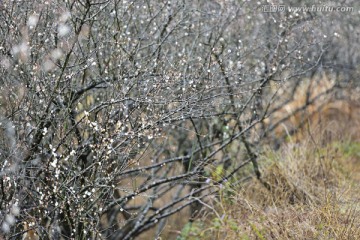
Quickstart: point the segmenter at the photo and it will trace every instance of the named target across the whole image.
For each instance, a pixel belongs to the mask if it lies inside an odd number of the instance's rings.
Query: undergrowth
[[[178,240],[215,239],[332,239],[360,239],[360,231],[359,204],[360,188],[358,183],[360,179],[360,143],[347,141],[332,142],[321,146],[310,140],[295,144],[288,144],[277,151],[267,150],[261,157],[263,178],[270,186],[270,190],[266,188],[255,178],[240,186],[226,186],[219,193],[213,205],[213,212],[195,222],[188,223],[178,237]]]

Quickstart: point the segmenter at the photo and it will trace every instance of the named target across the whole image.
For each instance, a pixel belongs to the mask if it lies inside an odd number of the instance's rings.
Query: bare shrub
[[[192,219],[196,218],[206,200],[241,169],[245,169],[241,179],[235,180],[239,184],[254,174],[262,185],[269,186],[262,179],[258,165],[257,152],[265,131],[254,128],[270,115],[269,110],[278,94],[269,90],[272,84],[293,86],[305,76],[313,74],[322,66],[330,66],[325,60],[343,52],[342,41],[329,34],[329,26],[323,26],[324,19],[343,20],[341,13],[310,14],[306,12],[295,15],[289,12],[267,13],[256,2],[240,1],[207,1],[203,0],[139,1],[112,0],[98,1],[55,1],[2,1],[0,20],[1,60],[0,97],[0,165],[0,221],[2,234],[10,239],[33,234],[42,239],[132,239],[152,228],[154,238],[161,236],[169,217],[179,212]],[[353,66],[357,58],[355,51],[344,59],[339,57],[339,62]],[[354,41],[341,27],[337,33],[346,40]],[[355,30],[359,21],[351,21],[351,25]]]

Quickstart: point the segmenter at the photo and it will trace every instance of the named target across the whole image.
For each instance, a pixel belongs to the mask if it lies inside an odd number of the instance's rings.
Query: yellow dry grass
[[[196,223],[193,228],[181,239],[360,239],[360,208],[359,204],[360,188],[359,182],[360,178],[360,143],[350,142],[334,142],[324,147],[316,147],[313,142],[299,143],[296,147],[289,145],[276,152],[270,151],[262,156],[263,163],[263,179],[272,187],[269,191],[255,178],[240,187],[228,189],[232,194],[226,197],[221,195],[214,205],[215,213]]]
[[[263,180],[269,184],[270,190],[255,178],[239,186],[227,187],[226,192],[222,190],[213,205],[213,212],[206,217],[194,223],[179,235],[181,240],[210,239],[261,239],[360,239],[360,122],[360,111],[359,104],[352,99],[335,100],[333,97],[321,96],[313,104],[299,112],[295,111],[305,105],[307,96],[310,100],[333,86],[331,81],[327,79],[320,79],[320,81],[300,86],[294,96],[293,100],[276,112],[271,119],[266,119],[268,125],[290,114],[291,116],[275,129],[275,136],[288,135],[287,141],[277,150],[265,149],[259,160],[262,168]],[[286,128],[296,128],[305,120],[306,124],[299,128],[293,136],[289,134]]]

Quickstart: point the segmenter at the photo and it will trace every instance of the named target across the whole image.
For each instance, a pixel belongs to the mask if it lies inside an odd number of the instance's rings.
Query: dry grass
[[[266,149],[259,160],[262,165],[263,180],[270,185],[270,190],[255,178],[240,186],[232,186],[220,191],[218,198],[214,201],[213,212],[197,222],[187,224],[178,238],[180,240],[191,239],[286,239],[360,239],[360,115],[360,108],[358,102],[350,99],[336,100],[325,97],[319,98],[319,101],[300,112],[294,110],[302,107],[306,103],[305,96],[311,88],[318,93],[322,93],[332,86],[330,81],[321,79],[316,88],[307,87],[302,91],[296,93],[293,101],[279,110],[269,122],[281,119],[290,114],[294,114],[275,129],[275,135],[281,135],[288,132],[287,128],[297,128],[300,122],[305,120],[307,124],[300,128],[295,135],[288,135],[286,142],[277,151]],[[313,98],[312,91],[309,98]]]
[[[183,234],[181,239],[360,239],[360,207],[358,203],[360,194],[360,187],[358,183],[360,179],[360,155],[360,143],[333,143],[321,148],[315,147],[310,141],[296,146],[287,146],[276,152],[269,152],[262,157],[265,162],[263,166],[264,180],[271,184],[271,190],[266,189],[260,182],[255,179],[251,180],[240,188],[233,188],[231,196],[220,196],[216,204],[217,214],[210,214],[207,218],[193,224],[186,234]]]

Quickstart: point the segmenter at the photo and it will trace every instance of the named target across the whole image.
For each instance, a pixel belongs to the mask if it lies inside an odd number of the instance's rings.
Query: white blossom
[[[60,24],[58,27],[58,33],[60,37],[61,37],[65,36],[69,34],[71,30],[69,26],[65,24]]]

